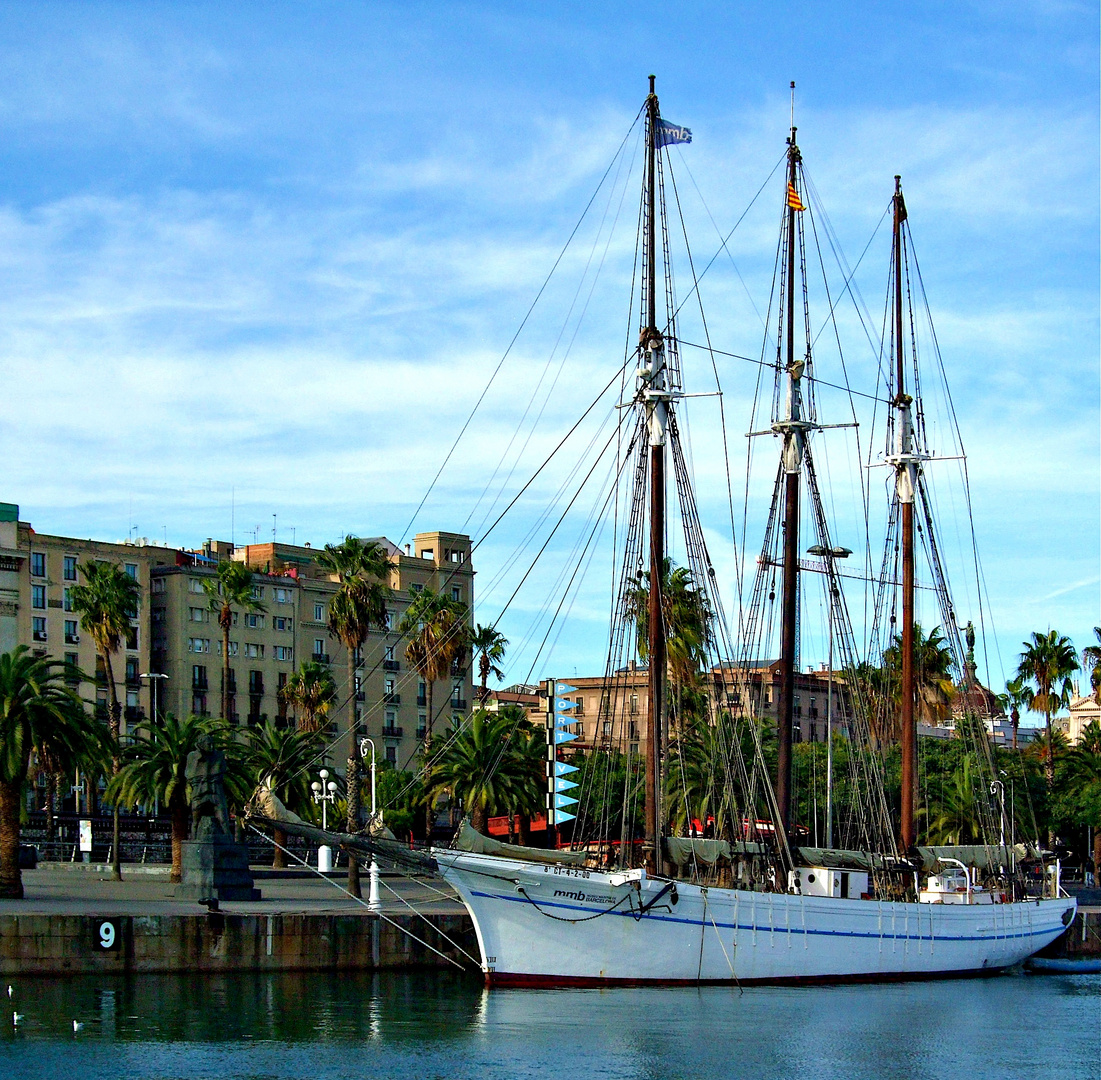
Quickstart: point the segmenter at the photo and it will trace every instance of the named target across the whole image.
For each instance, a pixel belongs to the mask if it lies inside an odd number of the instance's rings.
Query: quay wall
[[[476,958],[479,954],[472,924],[467,915],[388,916],[386,920],[370,914],[237,914],[213,912],[191,915],[160,914],[109,916],[46,914],[0,914],[0,974],[30,976],[188,972],[357,970],[454,967],[445,956],[469,969],[476,967],[451,941]]]

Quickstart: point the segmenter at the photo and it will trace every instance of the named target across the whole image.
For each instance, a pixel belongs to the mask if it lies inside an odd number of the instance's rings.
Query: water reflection
[[[823,1079],[889,1075],[894,1080],[941,1075],[1083,1077],[1097,1066],[1099,977],[1013,977],[957,982],[806,989],[655,989],[485,992],[476,979],[441,971],[373,974],[306,974],[14,980],[14,1004],[26,1017],[18,1030],[0,1024],[0,1075],[95,1080],[110,1077],[446,1077],[450,1080],[493,1080],[533,1075],[596,1075],[608,1078],[690,1077],[705,1080],[743,1076],[766,1080],[808,1073]],[[74,1034],[73,1019],[86,1025]]]

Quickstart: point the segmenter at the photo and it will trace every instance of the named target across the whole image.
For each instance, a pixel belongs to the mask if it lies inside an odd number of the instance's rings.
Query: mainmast
[[[661,872],[661,755],[666,661],[666,640],[661,592],[664,565],[665,503],[665,447],[670,395],[668,386],[663,335],[656,324],[656,275],[657,145],[660,114],[655,88],[655,76],[651,75],[647,101],[646,216],[646,321],[640,336],[642,385],[641,394],[645,404],[650,450],[650,479],[649,508],[650,544],[648,612],[648,711],[649,723],[645,785],[645,825],[649,868]]]
[[[914,503],[918,459],[913,452],[913,433],[911,411],[912,397],[905,393],[903,333],[903,253],[902,224],[907,215],[901,188],[901,177],[896,174],[893,202],[894,322],[896,392],[892,404],[895,414],[895,446],[891,461],[896,471],[896,492],[900,503],[902,543],[902,603],[900,716],[901,738],[901,847],[905,853],[912,848],[916,839],[914,816],[916,793],[916,743],[914,665]]]
[[[795,358],[795,333],[796,251],[798,244],[797,213],[804,209],[798,191],[798,169],[800,154],[796,141],[796,127],[792,124],[788,147],[787,193],[786,323],[785,358],[787,378],[785,415],[772,428],[783,435],[784,505],[781,620],[780,681],[777,717],[778,731],[778,755],[776,792],[780,829],[786,838],[791,833],[792,755],[795,673],[797,658],[799,571],[799,495],[807,423],[802,414],[802,378],[806,364],[806,357]]]

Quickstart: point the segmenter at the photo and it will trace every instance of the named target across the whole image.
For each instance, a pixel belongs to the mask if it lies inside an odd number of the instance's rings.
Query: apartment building
[[[356,660],[354,686],[348,686],[348,651],[328,629],[329,605],[340,584],[316,564],[317,548],[269,542],[235,547],[223,541],[208,541],[201,550],[181,554],[179,565],[163,566],[154,571],[152,586],[153,667],[167,676],[164,706],[175,713],[220,714],[223,672],[222,633],[204,587],[224,558],[242,562],[254,572],[253,594],[260,610],[235,612],[229,640],[230,676],[228,710],[230,721],[242,725],[293,721],[279,693],[294,671],[306,660],[329,665],[337,687],[337,701],[329,716],[331,736],[328,763],[342,766],[348,755],[352,707],[357,708],[360,734],[374,740],[377,758],[405,768],[415,763],[428,723],[426,686],[404,657],[405,642],[396,631],[414,595],[427,586],[465,604],[473,619],[474,585],[469,536],[445,532],[425,532],[403,551],[385,538],[374,538],[390,555],[390,599],[385,629],[373,627]],[[461,719],[473,699],[469,658],[433,687],[434,728],[442,729]]]
[[[358,708],[361,734],[374,740],[377,757],[401,766],[414,763],[428,723],[426,687],[404,658],[405,642],[396,631],[414,593],[428,586],[466,604],[473,621],[474,583],[469,536],[440,531],[420,533],[403,551],[383,537],[378,539],[390,556],[391,599],[386,629],[373,628],[357,659],[354,689],[348,687],[347,652],[328,629],[328,606],[339,584],[315,564],[318,550],[306,545],[265,544],[241,546],[212,540],[193,552],[142,541],[114,543],[39,533],[29,523],[20,521],[17,505],[0,502],[0,652],[25,643],[37,653],[72,662],[88,675],[81,692],[105,714],[109,690],[91,638],[79,629],[79,615],[72,611],[70,589],[84,579],[79,567],[90,560],[121,564],[141,586],[141,601],[129,634],[114,661],[115,681],[124,706],[123,729],[163,713],[214,715],[221,713],[222,635],[204,586],[224,558],[244,562],[255,574],[254,591],[262,612],[236,612],[230,636],[230,720],[243,726],[271,720],[291,722],[278,691],[304,660],[330,664],[338,690],[338,703],[330,715],[330,763],[342,767],[349,750],[347,735],[353,702]],[[434,726],[441,730],[462,717],[474,699],[469,658],[433,687]]]
[[[144,541],[116,543],[38,533],[30,523],[19,521],[18,505],[0,502],[0,651],[9,651],[18,644],[28,645],[36,654],[70,662],[91,678],[82,684],[82,692],[105,716],[109,695],[104,674],[91,637],[80,630],[80,616],[72,609],[71,587],[83,581],[82,565],[89,561],[119,563],[141,585],[142,599],[121,650],[113,660],[115,681],[124,709],[122,720],[123,730],[152,711],[152,682],[141,677],[151,671],[151,612],[147,597],[154,570],[175,563],[176,550]]]

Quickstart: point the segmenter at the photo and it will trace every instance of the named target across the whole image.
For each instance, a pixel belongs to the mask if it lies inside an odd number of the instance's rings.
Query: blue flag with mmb
[[[663,119],[659,119],[656,131],[655,146],[660,147],[672,144],[684,144],[691,143],[692,139],[691,130],[685,127],[673,124]]]

